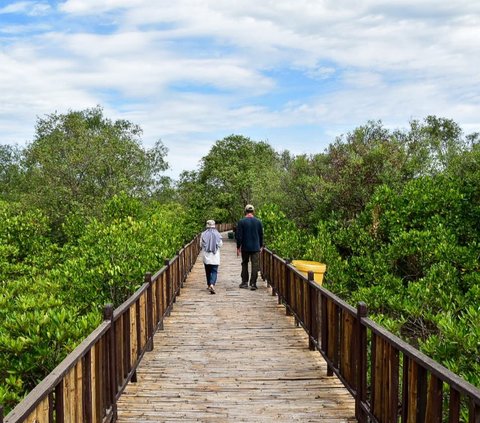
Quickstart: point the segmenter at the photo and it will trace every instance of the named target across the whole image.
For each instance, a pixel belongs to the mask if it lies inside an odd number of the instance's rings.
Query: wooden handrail
[[[116,402],[128,383],[136,381],[136,370],[145,352],[153,348],[153,337],[155,330],[163,328],[163,320],[170,312],[187,275],[191,270],[200,251],[200,235],[185,246],[154,275],[146,273],[145,282],[134,294],[115,310],[110,306],[106,306],[104,312],[104,321],[5,417],[0,406],[0,423],[36,422],[40,423],[53,422],[59,423],[70,422],[96,423],[116,420]],[[232,225],[223,225],[221,230],[229,230]]]
[[[216,224],[216,228],[219,232],[223,232],[232,230],[233,229],[233,225],[229,223],[219,223],[221,224]]]
[[[65,388],[69,389],[71,381],[75,386],[75,380],[77,377],[77,370],[81,373],[87,353],[98,350],[100,352],[99,344],[104,340],[106,335],[111,330],[111,325],[109,321],[104,321],[71,353],[44,379],[32,390],[26,398],[5,417],[5,423],[37,420],[43,422],[49,421],[48,416],[58,407],[60,402],[59,398],[55,398],[59,391],[63,392],[62,400],[65,404],[65,396],[68,396],[67,401],[74,398],[70,398]],[[64,414],[61,419],[57,416],[58,421],[65,421]],[[104,363],[98,363],[99,366]],[[79,410],[73,410],[74,413]]]
[[[480,423],[480,390],[408,344],[368,318],[366,304],[360,303],[356,309],[313,281],[313,273],[309,272],[307,279],[285,260],[266,248],[262,251],[260,263],[262,276],[272,288],[272,294],[278,296],[278,301],[285,306],[287,314],[293,315],[297,324],[303,327],[308,335],[310,348],[318,350],[327,362],[327,375],[336,374],[356,400],[356,417],[360,423],[367,422],[388,423],[392,422],[413,423],[461,422],[466,415],[469,423]]]

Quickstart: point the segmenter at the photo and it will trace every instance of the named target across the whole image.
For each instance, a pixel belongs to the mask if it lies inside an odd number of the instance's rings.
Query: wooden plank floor
[[[138,381],[128,385],[118,403],[118,422],[251,422],[354,422],[354,401],[338,379],[326,376],[326,365],[319,353],[308,350],[308,342],[303,329],[295,327],[293,318],[286,316],[284,307],[277,304],[277,300],[259,277],[258,291],[239,289],[240,259],[236,257],[235,243],[224,235],[224,242],[216,294],[212,295],[207,291],[202,261],[198,259],[184,286],[170,316],[166,319],[163,331],[158,331],[154,338],[154,351],[146,353],[137,373]]]

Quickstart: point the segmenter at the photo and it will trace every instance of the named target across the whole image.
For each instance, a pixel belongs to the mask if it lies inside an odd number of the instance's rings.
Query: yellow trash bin
[[[324,274],[326,270],[326,265],[322,263],[314,261],[300,260],[292,260],[292,265],[298,269],[301,274],[308,278],[308,272],[311,271],[314,273],[314,280],[317,284],[322,285],[323,279]]]

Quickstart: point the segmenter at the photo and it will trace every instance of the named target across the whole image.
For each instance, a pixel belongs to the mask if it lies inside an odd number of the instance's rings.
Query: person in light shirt
[[[207,220],[206,229],[201,236],[201,247],[203,254],[203,261],[205,269],[207,284],[207,288],[211,294],[215,294],[215,287],[217,280],[218,268],[220,264],[220,248],[223,244],[221,236],[216,227],[214,220]]]

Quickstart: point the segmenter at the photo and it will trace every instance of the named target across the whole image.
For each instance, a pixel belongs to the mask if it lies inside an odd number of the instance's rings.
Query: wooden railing
[[[222,223],[220,224],[216,224],[216,228],[219,232],[223,232],[231,230],[233,227],[233,225],[229,223]]]
[[[277,295],[279,304],[285,304],[287,315],[293,315],[297,324],[303,327],[308,335],[310,349],[319,351],[327,362],[327,375],[336,374],[356,400],[356,416],[359,422],[398,423],[424,423],[457,422],[480,423],[480,390],[470,384],[383,328],[367,317],[367,306],[361,302],[356,309],[314,282],[312,271],[306,279],[290,263],[265,248],[261,255],[261,268],[262,276],[272,288],[272,295]]]
[[[153,275],[149,272],[145,276],[145,283],[128,300],[114,311],[111,305],[104,308],[104,321],[19,404],[3,420],[3,413],[0,406],[0,423],[42,423],[107,422],[116,420],[116,402],[128,383],[136,381],[136,370],[145,352],[153,349],[153,336],[156,330],[163,328],[163,319],[169,315],[182,286],[200,251],[200,237],[197,236],[170,260],[166,260],[163,268]],[[230,226],[218,225],[221,230],[228,230]]]

